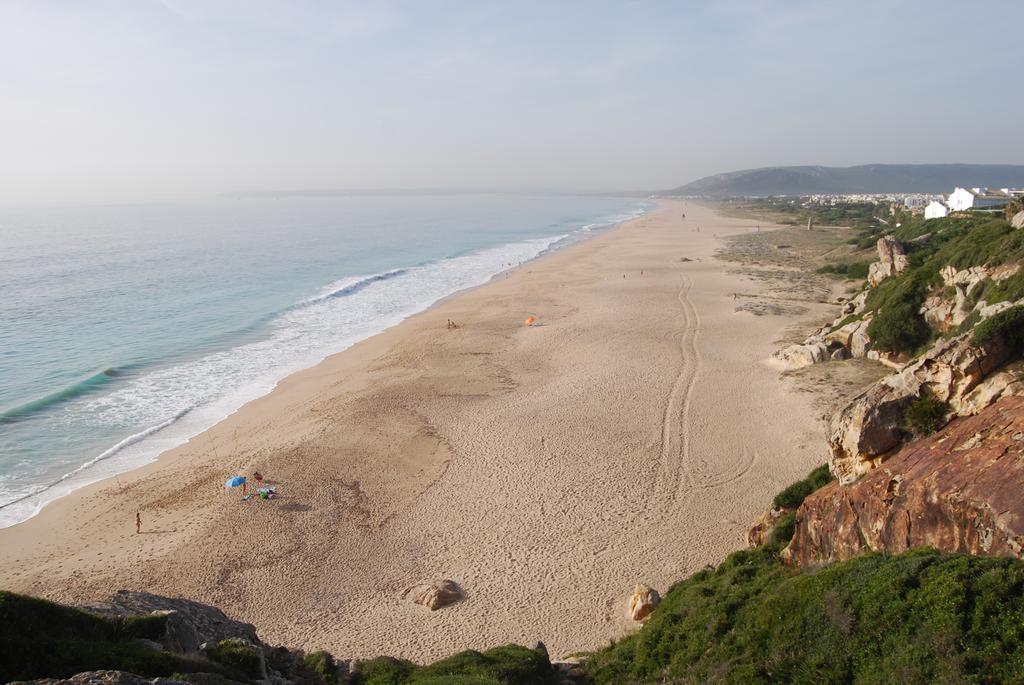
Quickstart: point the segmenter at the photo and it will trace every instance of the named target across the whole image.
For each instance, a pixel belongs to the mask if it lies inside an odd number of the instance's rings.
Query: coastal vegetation
[[[773,503],[777,509],[796,509],[806,497],[834,479],[826,463],[815,469],[805,478],[789,486],[775,496]]]
[[[648,624],[640,631],[593,655],[586,668],[594,683],[720,682],[745,683],[960,682],[1016,682],[1024,667],[1024,561],[943,554],[930,550],[918,550],[900,555],[870,554],[821,568],[800,571],[783,565],[778,559],[779,542],[758,549],[736,552],[715,569],[707,569],[674,586]]]
[[[351,681],[352,685],[470,685],[540,685],[557,682],[547,654],[542,651],[511,645],[480,652],[469,650],[425,666],[418,666],[409,661],[384,657],[361,663]]]

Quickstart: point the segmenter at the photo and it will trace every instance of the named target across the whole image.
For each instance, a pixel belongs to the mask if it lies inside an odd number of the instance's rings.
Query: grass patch
[[[807,496],[832,481],[834,477],[830,471],[828,465],[824,464],[816,468],[804,479],[792,484],[775,496],[773,503],[776,509],[797,509]]]
[[[321,650],[306,655],[304,659],[304,665],[310,670],[317,674],[322,682],[326,685],[335,685],[337,678],[337,663],[331,653]]]
[[[220,641],[205,651],[207,657],[230,670],[241,673],[250,678],[255,679],[259,678],[261,674],[260,659],[256,650],[253,646],[242,640],[233,638]]]
[[[870,263],[869,259],[855,262],[839,262],[827,264],[817,269],[817,273],[849,279],[866,279],[868,274]]]
[[[705,570],[674,586],[642,631],[592,655],[587,670],[594,683],[848,683],[1019,682],[1024,665],[1024,563],[1017,559],[972,557],[920,550],[897,556],[871,554],[818,569],[801,571],[782,566],[777,557],[777,546],[735,553],[716,569]]]
[[[833,330],[837,330],[849,324],[863,319],[863,312],[858,314],[850,314],[833,326]]]
[[[427,685],[540,685],[556,682],[548,657],[542,652],[515,645],[509,645],[481,652],[469,650],[426,666],[418,666],[409,661],[383,657],[361,663],[352,680],[352,685],[402,685],[406,684]]]
[[[979,346],[997,338],[1001,338],[1009,345],[1018,350],[1024,343],[1024,305],[1017,305],[995,315],[978,324],[974,330],[971,340],[973,344]]]

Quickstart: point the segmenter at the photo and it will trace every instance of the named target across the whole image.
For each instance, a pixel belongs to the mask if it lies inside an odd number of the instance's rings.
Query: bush
[[[982,345],[991,340],[1001,338],[1010,346],[1019,350],[1024,343],[1024,305],[1017,305],[995,315],[977,325],[972,336],[971,342],[975,345]]]
[[[895,556],[873,553],[818,569],[789,569],[761,548],[732,555],[716,569],[702,571],[673,587],[643,630],[593,654],[586,668],[594,683],[852,683],[1020,682],[1024,662],[1024,562],[1013,558],[992,558],[942,554],[926,549]]]
[[[804,479],[792,484],[776,495],[773,502],[776,509],[797,509],[806,497],[834,479],[826,463],[816,468]]]
[[[790,512],[785,514],[781,517],[773,528],[768,538],[771,544],[785,545],[789,543],[795,533],[796,518],[794,512]]]
[[[321,681],[327,685],[334,685],[336,681],[337,671],[337,665],[333,656],[328,652],[322,650],[305,655],[304,662],[306,667],[318,675]]]
[[[817,273],[835,275],[844,277],[848,279],[863,279],[867,278],[870,264],[869,260],[854,262],[843,262],[827,264],[817,269]]]
[[[407,661],[384,657],[362,663],[352,681],[353,685],[401,685],[408,683],[423,685],[538,685],[558,682],[547,656],[543,652],[519,646],[510,645],[481,652],[468,650],[426,666],[417,666]]]
[[[867,333],[871,340],[874,349],[889,352],[911,354],[931,338],[932,332],[919,312],[919,304],[915,302],[895,302],[880,310],[868,325]]]
[[[930,396],[922,396],[909,404],[904,415],[903,425],[917,437],[922,437],[932,434],[945,423],[945,418],[950,409],[948,404]]]
[[[253,646],[243,640],[231,638],[220,641],[215,645],[206,649],[205,655],[212,660],[230,669],[254,679],[261,677],[261,667],[259,655]]]

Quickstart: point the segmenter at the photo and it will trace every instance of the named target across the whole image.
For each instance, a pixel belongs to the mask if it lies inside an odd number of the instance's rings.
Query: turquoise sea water
[[[634,199],[561,196],[466,195],[358,195],[333,197],[222,199],[202,203],[0,209],[0,528],[25,519],[50,500],[83,485],[140,465],[210,426],[250,400],[271,390],[277,381],[391,325],[458,290],[482,284],[498,272],[646,211],[651,205]]]

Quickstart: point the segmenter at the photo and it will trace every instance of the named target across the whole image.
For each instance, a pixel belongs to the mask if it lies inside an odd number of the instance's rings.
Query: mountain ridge
[[[949,193],[955,186],[972,187],[1024,187],[1024,165],[994,164],[868,164],[848,167],[808,166],[776,166],[741,170],[707,176],[670,190],[662,191],[658,195],[719,197],[736,196],[799,195],[829,193],[879,193],[894,192],[917,193]]]

